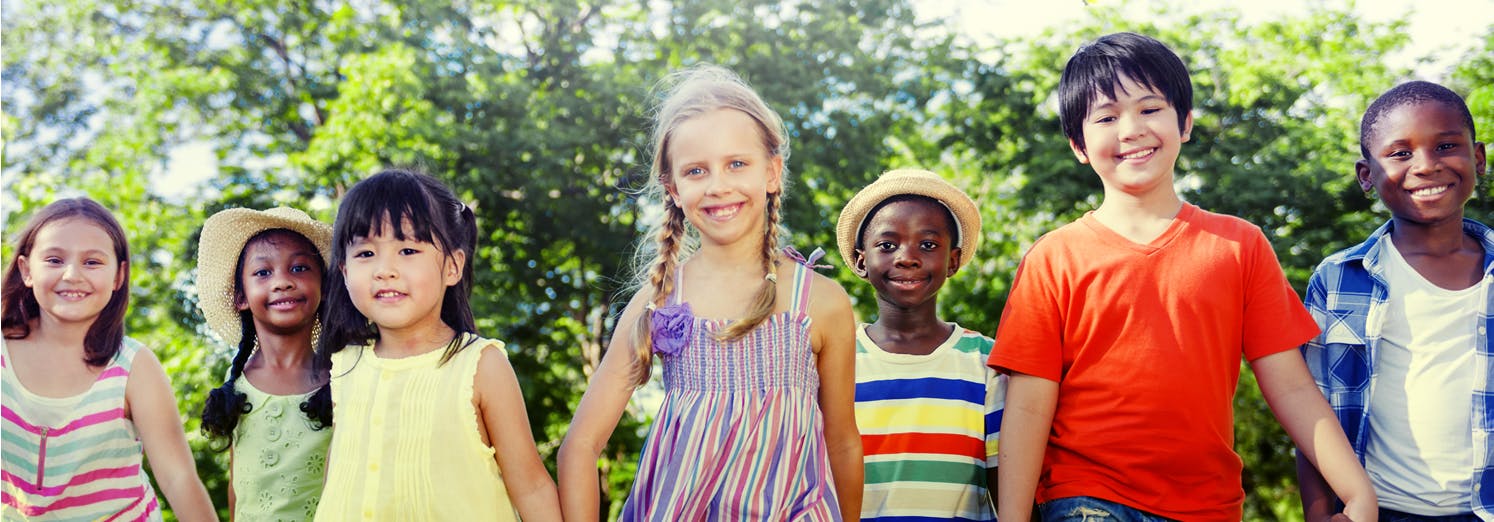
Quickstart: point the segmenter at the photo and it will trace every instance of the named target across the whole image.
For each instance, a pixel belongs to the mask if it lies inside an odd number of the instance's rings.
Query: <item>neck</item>
[[[277,369],[290,368],[303,368],[310,367],[312,362],[311,328],[310,327],[288,334],[281,334],[259,331],[255,332],[258,337],[258,357],[261,363],[269,367]]]
[[[748,242],[744,241],[734,245],[704,245],[691,257],[711,272],[724,275],[729,274],[740,274],[760,278],[764,276],[761,258],[762,241]]]
[[[1393,217],[1393,225],[1389,235],[1398,250],[1404,255],[1424,255],[1434,257],[1450,256],[1471,249],[1482,251],[1478,242],[1463,232],[1461,218],[1454,220],[1446,220],[1432,224],[1419,224]]]
[[[1167,190],[1160,190],[1144,195],[1134,195],[1120,191],[1106,190],[1101,205],[1096,210],[1096,214],[1119,220],[1132,221],[1140,221],[1161,219],[1172,220],[1182,208],[1183,202],[1169,186]]]
[[[63,323],[46,313],[42,313],[38,319],[32,322],[28,338],[34,340],[39,344],[54,346],[76,351],[81,358],[85,350],[85,343],[88,330],[92,327],[93,321],[82,323]]]
[[[458,333],[437,317],[433,324],[401,329],[379,328],[380,335],[375,347],[376,352],[382,356],[398,358],[425,354],[445,346],[451,342]]]
[[[902,307],[883,301],[879,301],[878,320],[873,324],[891,337],[922,337],[942,332],[947,335],[949,326],[937,317],[937,302],[933,300],[911,307]]]

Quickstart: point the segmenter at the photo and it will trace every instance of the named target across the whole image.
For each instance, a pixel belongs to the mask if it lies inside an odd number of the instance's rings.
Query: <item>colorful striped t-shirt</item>
[[[954,324],[950,337],[928,355],[895,354],[882,350],[867,336],[865,323],[857,328],[855,417],[862,437],[865,467],[865,489],[862,506],[862,521],[996,520],[987,494],[987,469],[995,469],[1006,378],[985,365],[994,340]]]
[[[3,374],[3,407],[3,466],[0,471],[3,481],[1,519],[161,521],[158,500],[142,468],[142,447],[131,419],[125,416],[125,392],[133,359],[145,347],[126,337],[116,356],[83,394],[67,398],[52,398],[35,395],[20,384],[7,357],[0,358]]]

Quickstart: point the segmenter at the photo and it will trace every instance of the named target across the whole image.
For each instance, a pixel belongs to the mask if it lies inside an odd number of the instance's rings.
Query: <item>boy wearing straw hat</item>
[[[852,198],[840,215],[837,226],[838,248],[849,265],[875,288],[879,313],[876,322],[857,327],[855,412],[863,446],[866,475],[861,520],[946,519],[995,521],[992,499],[1005,378],[984,364],[993,344],[992,339],[937,317],[937,295],[945,280],[972,258],[980,239],[981,219],[973,201],[962,191],[930,171],[906,169],[887,172]]]

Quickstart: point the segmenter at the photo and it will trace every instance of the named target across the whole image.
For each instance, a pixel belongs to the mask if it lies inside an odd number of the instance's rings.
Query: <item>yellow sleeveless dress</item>
[[[505,354],[502,341],[478,338],[443,365],[438,365],[443,350],[401,359],[383,359],[375,355],[372,346],[350,346],[332,355],[332,394],[334,402],[334,427],[325,486],[315,520],[518,520],[494,457],[495,450],[481,441],[473,395],[477,363],[486,349]]]

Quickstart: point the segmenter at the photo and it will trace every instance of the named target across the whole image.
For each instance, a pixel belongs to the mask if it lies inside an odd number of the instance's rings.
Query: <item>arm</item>
[[[1059,382],[1024,374],[1011,374],[1009,380],[1001,432],[1001,447],[998,456],[998,475],[1000,479],[997,506],[1001,509],[997,519],[1024,521],[1031,519],[1033,503],[1058,397]]]
[[[855,387],[855,318],[848,295],[837,283],[816,273],[814,293],[820,297],[811,304],[812,329],[819,330],[812,335],[817,353],[817,368],[820,378],[819,405],[824,418],[826,442],[840,510],[843,517],[854,519],[860,517],[864,482],[863,452],[854,409]]]
[[[505,479],[504,484],[515,507],[523,520],[562,520],[555,484],[538,455],[517,378],[510,364],[500,349],[485,349],[480,357],[474,385],[480,416],[495,452],[495,459]]]
[[[1000,505],[997,494],[999,483],[999,468],[987,468],[986,473],[988,490],[987,488],[988,499],[994,510],[999,509]]]
[[[230,447],[230,458],[228,491],[227,491],[229,515],[230,521],[235,517],[236,501],[236,493],[233,484],[233,451]]]
[[[186,440],[169,380],[159,362],[149,349],[141,349],[135,357],[126,387],[126,406],[136,429],[156,481],[171,507],[180,519],[190,521],[219,520],[206,491],[197,474],[194,461]]]
[[[1327,482],[1314,466],[1305,458],[1302,452],[1298,451],[1295,458],[1297,475],[1299,482],[1299,490],[1304,512],[1304,520],[1308,522],[1322,522],[1328,520],[1333,514],[1333,508],[1337,499],[1329,488]]]
[[[1375,522],[1378,516],[1376,495],[1364,470],[1322,394],[1312,379],[1299,351],[1289,350],[1258,358],[1251,363],[1263,395],[1279,422],[1298,447],[1299,455],[1316,468],[1335,494],[1345,502],[1344,514],[1356,522]],[[1304,497],[1304,508],[1308,507],[1308,498]],[[1304,482],[1304,494],[1308,487]]]
[[[637,293],[621,315],[608,347],[576,410],[572,423],[560,447],[557,465],[562,510],[566,521],[599,521],[600,493],[598,462],[607,442],[620,419],[633,392],[632,372],[635,356],[631,340],[634,327],[652,292],[645,288]]]

